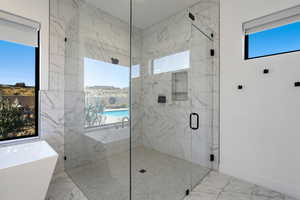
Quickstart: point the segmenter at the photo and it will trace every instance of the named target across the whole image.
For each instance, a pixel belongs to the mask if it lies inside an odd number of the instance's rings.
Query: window
[[[38,46],[39,25],[26,19],[5,13],[1,13],[0,26],[0,141],[17,139],[38,136],[38,103],[39,81],[39,44]]]
[[[245,59],[250,59],[286,53],[294,52],[300,50],[300,6],[298,6],[285,10],[263,17],[247,22],[243,24],[245,35]]]
[[[246,35],[246,59],[254,58],[273,55],[292,52],[299,51],[300,49],[300,22],[286,25],[271,29],[255,33]]]
[[[131,68],[131,76],[132,78],[136,78],[140,77],[140,65],[133,65]]]
[[[85,58],[84,61],[84,81],[85,103],[85,128],[99,127],[123,123],[129,120],[129,67],[105,62],[93,59]]]
[[[175,71],[183,69],[189,68],[190,64],[190,52],[188,51],[183,51],[185,52],[181,52],[156,59],[153,60],[153,74],[157,74],[165,72]]]

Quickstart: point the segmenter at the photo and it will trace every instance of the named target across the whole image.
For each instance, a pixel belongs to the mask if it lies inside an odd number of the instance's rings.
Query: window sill
[[[33,137],[24,138],[16,139],[8,140],[0,141],[0,148],[3,147],[13,145],[27,143],[38,141],[40,140],[40,137],[39,136],[35,136]]]

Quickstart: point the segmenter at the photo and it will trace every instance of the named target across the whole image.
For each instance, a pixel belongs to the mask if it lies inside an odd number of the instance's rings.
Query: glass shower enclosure
[[[215,164],[211,160],[216,150],[214,146],[215,136],[214,131],[215,111],[216,60],[214,51],[218,29],[218,2],[193,0],[185,1],[174,0],[162,1],[126,0],[103,1],[95,0],[50,0],[50,36],[53,40],[54,50],[58,51],[64,63],[64,141],[64,165],[66,173],[89,200],[181,200],[208,174]]]

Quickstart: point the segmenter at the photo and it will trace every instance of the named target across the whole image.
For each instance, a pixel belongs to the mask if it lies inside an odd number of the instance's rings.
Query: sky
[[[112,86],[116,87],[121,88],[129,87],[129,68],[125,66],[117,65],[96,60],[88,58],[84,58],[84,85],[85,87],[94,86]]]
[[[35,86],[35,48],[33,47],[23,45],[0,40],[0,84],[6,84],[13,85],[18,82],[23,82],[29,86]],[[249,58],[254,57],[279,53],[298,50],[300,49],[300,22],[295,23],[249,35]],[[129,68],[124,66],[111,64],[96,60],[85,58],[84,61],[85,66],[84,73],[84,82],[85,86],[112,86],[122,88],[129,87]],[[154,73],[160,73],[166,71],[172,71],[178,68],[185,68],[189,66],[189,51],[186,51],[175,54],[154,60],[155,70],[154,68]],[[139,66],[137,65],[132,67],[132,77],[136,77],[139,76]]]
[[[122,88],[129,87],[129,68],[125,66],[117,65],[101,61],[88,58],[84,58],[84,87],[97,86],[112,86]],[[174,54],[160,58],[154,60],[154,74],[182,69],[189,67],[189,51],[186,51]],[[140,72],[139,65],[132,65],[132,78],[138,77]]]
[[[184,51],[182,52],[181,52],[173,54],[163,57],[155,59],[154,58],[153,65],[153,73],[156,74],[165,72],[174,71],[182,69],[185,69],[190,67],[190,51]]]
[[[300,22],[290,24],[261,32],[260,32],[249,35],[249,58],[254,57],[273,54],[292,51],[299,50],[300,50]]]
[[[16,85],[15,83],[23,82],[28,86],[35,86],[35,48],[33,47],[0,40],[0,84]]]

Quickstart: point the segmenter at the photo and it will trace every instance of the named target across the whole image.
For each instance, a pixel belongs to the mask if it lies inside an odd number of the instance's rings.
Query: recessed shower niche
[[[187,101],[188,99],[188,72],[186,71],[182,71],[180,72],[176,72],[172,73],[172,100],[175,101]]]

